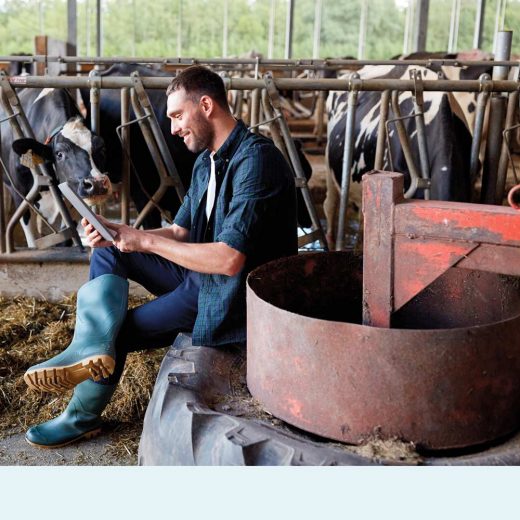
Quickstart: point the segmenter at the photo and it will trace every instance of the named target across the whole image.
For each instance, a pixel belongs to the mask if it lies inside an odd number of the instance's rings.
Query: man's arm
[[[103,219],[104,224],[117,233],[112,243],[104,241],[100,234],[86,221],[82,222],[88,242],[91,247],[105,247],[114,244],[121,252],[137,252],[154,253],[193,271],[210,274],[221,274],[234,277],[243,267],[246,259],[245,255],[221,242],[198,244],[187,243],[189,231],[175,224],[170,227],[148,231],[139,230],[129,226],[113,223]]]
[[[147,232],[154,235],[176,240],[182,242],[187,242],[189,237],[189,230],[178,225],[175,223],[168,227],[149,230]]]

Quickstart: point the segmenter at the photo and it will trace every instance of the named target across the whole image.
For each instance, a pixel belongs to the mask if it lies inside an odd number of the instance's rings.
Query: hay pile
[[[30,366],[43,361],[59,353],[68,346],[72,338],[74,328],[76,301],[74,296],[55,304],[30,298],[20,298],[11,299],[0,298],[0,436],[24,431],[30,426],[52,418],[61,413],[70,399],[72,391],[65,394],[53,394],[30,391],[23,380],[23,374]],[[114,397],[104,413],[105,418],[118,423],[111,449],[116,455],[119,450],[136,455],[143,418],[165,349],[129,354],[124,373]],[[131,298],[130,307],[143,303],[147,298]]]

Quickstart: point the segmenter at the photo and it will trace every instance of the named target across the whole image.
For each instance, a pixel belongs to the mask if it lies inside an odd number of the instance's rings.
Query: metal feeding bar
[[[520,213],[515,209],[498,206],[439,201],[405,200],[403,196],[403,174],[375,171],[363,177],[364,249],[363,286],[363,324],[378,327],[392,327],[392,315],[448,270],[454,267],[509,275],[520,276]]]
[[[484,88],[492,92],[514,92],[520,89],[517,81],[507,80],[452,80],[436,79],[422,81],[423,91],[440,92],[480,92]],[[44,88],[91,88],[91,81],[86,77],[21,76],[11,76],[7,78],[13,87]],[[297,79],[277,78],[272,80],[278,90],[325,91],[347,91],[349,88],[345,79]],[[353,79],[352,84],[359,91],[368,91],[381,92],[386,90],[409,91],[414,91],[416,85],[413,80],[395,79]],[[224,83],[227,90],[250,90],[266,87],[263,79],[236,78],[223,78]],[[104,76],[99,79],[99,88],[106,89],[119,89],[133,86],[133,79],[129,77]],[[171,81],[171,77],[142,77],[141,81],[146,89],[166,89]]]
[[[140,226],[146,216],[154,207],[158,207],[158,204],[166,192],[169,187],[175,188],[181,204],[185,195],[185,190],[173,159],[170,153],[164,137],[143,84],[142,79],[137,72],[132,73],[133,87],[131,91],[131,102],[138,122],[160,177],[159,187],[149,198],[150,200],[140,212],[134,224],[136,228]]]
[[[324,231],[321,225],[303,170],[298,153],[290,132],[288,124],[281,109],[281,102],[280,95],[270,74],[264,75],[265,88],[271,105],[274,112],[274,117],[269,113],[266,114],[269,119],[275,119],[276,121],[272,126],[278,124],[280,132],[274,139],[275,144],[279,144],[282,139],[284,145],[281,149],[282,153],[288,158],[296,178],[296,187],[302,190],[303,198],[311,219],[312,225],[311,232],[299,238],[298,245],[300,247],[318,240],[324,250],[327,250],[327,243]]]
[[[118,63],[158,64],[182,67],[186,67],[194,64],[213,66],[235,66],[240,65],[249,66],[253,70],[258,66],[303,69],[330,69],[354,66],[377,65],[403,65],[403,60],[396,59],[382,60],[367,59],[363,60],[351,59],[277,59],[256,57],[252,58],[210,58],[178,57],[108,57],[44,55],[24,56],[8,56],[0,56],[0,62],[45,63],[53,62],[64,63],[72,63],[108,65]],[[429,66],[436,65],[459,67],[496,65],[497,66],[516,66],[518,62],[511,60],[466,60],[435,58],[426,59],[406,60],[407,65]]]
[[[58,231],[44,219],[47,226],[51,229],[52,233],[35,240],[35,245],[39,250],[72,239],[75,246],[82,248],[81,242],[74,223],[57,187],[55,179],[46,169],[44,165],[35,163],[30,169],[33,179],[33,185],[29,193],[25,196],[7,224],[5,231],[5,246],[7,253],[13,252],[14,248],[13,232],[16,225],[28,209],[41,216],[34,204],[40,193],[43,186],[48,187],[65,225],[64,229]],[[0,70],[0,102],[8,118],[15,139],[28,138],[35,138],[34,133],[28,121],[17,94],[11,86],[4,72]]]

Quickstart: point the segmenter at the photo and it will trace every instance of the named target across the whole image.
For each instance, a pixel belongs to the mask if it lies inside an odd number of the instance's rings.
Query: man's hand
[[[126,225],[113,223],[98,215],[98,217],[107,228],[115,232],[116,234],[112,242],[106,241],[94,227],[84,217],[81,222],[84,227],[88,244],[91,248],[107,247],[113,245],[118,248],[121,252],[132,252],[145,251],[145,245],[147,236],[146,232],[134,228]]]

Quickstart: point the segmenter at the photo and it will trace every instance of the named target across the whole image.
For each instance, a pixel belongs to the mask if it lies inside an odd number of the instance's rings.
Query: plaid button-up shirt
[[[198,305],[198,313],[192,336],[193,344],[213,346],[246,341],[246,277],[251,270],[268,261],[297,253],[296,195],[293,173],[283,156],[270,139],[250,132],[240,120],[223,145],[214,155],[217,183],[217,190],[212,219],[213,241],[225,243],[246,256],[245,266],[238,275],[202,274]],[[201,211],[205,212],[205,196],[208,185],[210,170],[209,151],[205,151],[197,158],[190,187],[175,219],[176,224],[191,231],[191,240],[196,242],[194,228]]]

